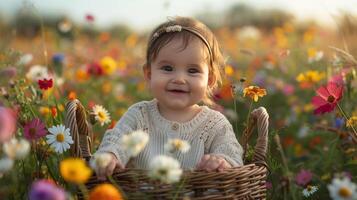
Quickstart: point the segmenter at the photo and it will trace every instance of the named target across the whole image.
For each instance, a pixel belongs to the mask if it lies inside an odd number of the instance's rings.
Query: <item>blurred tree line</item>
[[[118,24],[104,30],[99,29],[91,24],[80,25],[73,22],[65,16],[39,16],[35,14],[36,12],[30,8],[26,7],[17,11],[16,16],[11,22],[7,23],[6,24],[0,14],[0,36],[1,36],[15,30],[17,36],[30,38],[34,37],[40,33],[41,23],[47,28],[55,29],[59,29],[60,23],[67,22],[71,27],[70,31],[65,32],[59,31],[59,34],[70,39],[74,38],[77,30],[80,30],[81,34],[86,34],[90,36],[96,35],[103,31],[109,32],[113,36],[124,39],[133,32],[129,24]],[[275,27],[280,26],[288,22],[294,22],[294,16],[286,11],[277,9],[267,9],[261,10],[242,4],[236,4],[227,9],[223,12],[202,11],[195,16],[212,28],[218,28],[223,26],[232,29],[249,25],[257,27],[264,30],[269,31]],[[357,22],[355,17],[347,13],[343,13],[336,21],[338,25],[338,31],[345,36],[357,34]]]

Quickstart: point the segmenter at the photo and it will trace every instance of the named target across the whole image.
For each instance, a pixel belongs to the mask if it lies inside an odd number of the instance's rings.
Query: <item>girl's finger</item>
[[[105,173],[105,168],[99,168],[96,170],[96,174],[98,179],[103,181],[106,180]]]
[[[120,161],[118,161],[117,160],[116,165],[115,167],[120,169],[124,169],[124,167]]]
[[[111,176],[112,175],[114,170],[116,166],[116,163],[115,162],[111,162],[106,168],[105,173],[106,176]]]
[[[197,166],[196,169],[201,170],[199,169],[203,169],[207,162],[209,161],[210,157],[209,155],[204,155],[201,159],[201,160]]]
[[[211,159],[209,163],[207,165],[206,170],[209,172],[211,172],[215,170],[222,164],[223,160],[219,159]]]

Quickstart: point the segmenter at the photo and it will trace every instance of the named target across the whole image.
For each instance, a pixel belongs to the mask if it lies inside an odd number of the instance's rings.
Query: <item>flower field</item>
[[[97,158],[97,162],[88,164],[71,156],[69,149],[73,142],[69,128],[65,126],[66,102],[75,99],[80,100],[90,116],[94,135],[93,150],[97,148],[106,129],[112,128],[131,104],[151,98],[142,75],[148,33],[123,30],[113,31],[98,30],[94,26],[95,16],[87,16],[87,26],[77,26],[68,19],[63,19],[51,26],[44,24],[19,30],[0,24],[0,111],[0,199],[76,199],[77,188],[85,193],[88,199],[121,199],[125,197],[119,186],[109,182],[87,192],[84,185],[97,165],[105,164],[105,156]],[[231,122],[239,140],[242,135],[249,111],[260,106],[265,107],[270,115],[269,146],[266,160],[270,171],[266,184],[268,199],[357,199],[357,38],[357,25],[349,29],[332,30],[313,24],[301,24],[286,22],[274,27],[244,26],[235,27],[221,26],[212,28],[227,59],[224,67],[225,81],[219,90],[215,91],[216,110],[222,112]],[[174,181],[153,171],[153,177],[170,183],[177,181],[181,172],[177,163],[162,158],[152,165],[163,170],[175,168]],[[123,141],[134,157],[147,141],[149,136],[135,135]],[[170,151],[181,150],[186,152],[190,145],[182,141],[170,141],[167,147]],[[253,147],[247,150],[247,160],[252,157]],[[250,141],[255,144],[256,135]],[[167,168],[159,165],[166,162]]]

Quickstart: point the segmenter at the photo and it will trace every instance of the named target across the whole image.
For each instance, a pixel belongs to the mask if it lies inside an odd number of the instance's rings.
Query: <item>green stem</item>
[[[84,199],[87,200],[89,199],[89,194],[88,196],[89,192],[87,188],[86,188],[84,184],[78,184],[78,186],[83,195]]]
[[[176,200],[178,198],[179,192],[183,187],[185,185],[186,177],[185,177],[178,186],[177,190],[173,198],[173,200]]]
[[[288,183],[292,183],[291,176],[292,175],[289,169],[287,160],[281,144],[279,135],[277,133],[274,137],[275,141],[277,145],[277,148],[282,158],[283,164],[289,181],[290,182]],[[294,187],[291,187],[291,184],[289,184],[289,187],[292,191],[291,195],[293,200],[295,200],[295,191]],[[285,194],[286,195],[284,191],[284,196],[285,198]]]
[[[246,126],[248,129],[250,119],[251,109],[252,111],[253,100],[251,100],[248,112],[247,117],[247,122]]]
[[[345,112],[343,110],[341,106],[337,103],[337,105],[340,111],[344,118],[345,118],[346,122],[350,119],[349,118]],[[355,143],[356,142],[357,144],[357,132],[355,128],[353,127],[355,126],[351,126],[352,129],[354,133],[354,135],[351,134],[351,136]]]
[[[233,95],[234,105],[235,112],[238,116],[237,106],[236,102],[236,98],[235,94]],[[234,131],[238,132],[238,117],[235,121],[235,128],[236,130]]]
[[[36,118],[37,117],[33,109],[31,104],[27,104],[29,105],[29,108],[34,118]]]
[[[48,159],[45,159],[45,163],[47,167],[49,175],[53,178],[51,179],[57,180],[58,178],[59,177],[55,177],[54,172],[51,171],[51,167],[49,163],[48,164]]]

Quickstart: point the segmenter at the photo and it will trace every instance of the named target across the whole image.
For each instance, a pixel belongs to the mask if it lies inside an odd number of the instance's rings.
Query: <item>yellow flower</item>
[[[314,109],[313,104],[309,103],[307,105],[306,103],[303,107],[303,109],[305,112],[309,112],[313,110]]]
[[[89,196],[89,200],[122,200],[123,198],[121,194],[117,189],[117,188],[110,184],[106,183],[98,185],[90,192]]]
[[[121,70],[125,70],[127,66],[127,64],[125,60],[121,59],[122,60],[119,60],[117,64],[118,64],[118,68]]]
[[[256,102],[258,101],[258,97],[262,97],[266,95],[267,94],[265,89],[261,89],[260,87],[256,86],[250,86],[246,88],[244,88],[243,93],[244,98],[247,95]]]
[[[353,127],[357,125],[357,116],[352,116],[351,118],[350,116],[350,120],[349,118],[346,124],[347,127]]]
[[[310,63],[312,62],[321,60],[323,56],[324,55],[322,51],[318,51],[314,48],[310,48],[307,50],[308,58],[308,62]]]
[[[60,162],[60,172],[62,176],[66,181],[75,183],[80,184],[82,184],[86,182],[90,177],[92,173],[91,169],[86,165],[84,160],[77,158],[68,158]]]
[[[102,88],[102,92],[105,94],[109,94],[112,90],[112,86],[111,82],[107,81],[103,83]]]
[[[43,115],[49,115],[51,112],[50,108],[48,107],[41,106],[39,109],[39,112]]]
[[[225,68],[225,74],[228,76],[232,76],[234,74],[234,70],[232,66],[228,65],[226,65]]]
[[[300,84],[300,86],[311,86],[311,84],[317,83],[325,77],[325,73],[321,72],[321,73],[315,70],[309,70],[304,73],[300,73],[296,78],[296,79]]]
[[[111,57],[107,56],[103,58],[102,58],[100,62],[100,64],[105,74],[110,75],[114,73],[116,69],[117,65],[116,61]]]
[[[127,47],[132,48],[137,44],[138,40],[138,36],[134,34],[131,34],[131,35],[127,37],[125,43]]]

